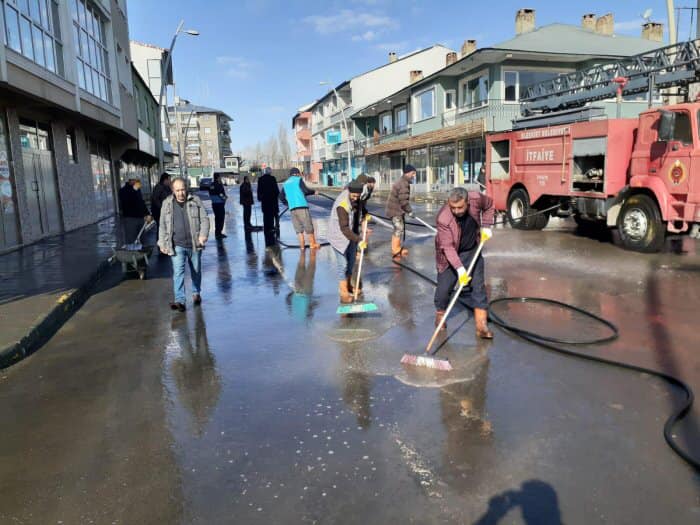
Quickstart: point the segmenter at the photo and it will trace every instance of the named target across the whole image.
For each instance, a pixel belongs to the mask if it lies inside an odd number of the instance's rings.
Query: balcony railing
[[[348,119],[352,113],[353,109],[352,105],[348,105],[338,111],[330,116],[328,125],[332,126],[342,121],[343,119],[343,112],[345,112],[345,118]]]

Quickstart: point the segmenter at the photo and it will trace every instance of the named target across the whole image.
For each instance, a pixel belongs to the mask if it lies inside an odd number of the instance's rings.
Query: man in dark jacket
[[[359,200],[359,210],[355,217],[353,225],[353,232],[360,235],[360,226],[362,221],[368,213],[367,204],[372,195],[376,180],[372,177],[362,173],[355,180],[363,185],[363,190]]]
[[[247,176],[244,176],[244,180],[240,187],[239,203],[243,208],[244,227],[245,231],[252,231],[251,216],[252,207],[254,204],[252,189],[251,185]]]
[[[137,179],[132,178],[127,181],[119,191],[119,200],[121,211],[125,244],[134,243],[145,221],[150,222],[152,218],[142,196],[141,189],[141,182]]]
[[[439,212],[436,219],[437,231],[435,241],[438,278],[434,301],[436,312],[435,325],[439,324],[449,303],[453,288],[458,281],[467,288],[465,298],[468,305],[474,309],[474,314],[477,338],[492,339],[493,335],[487,325],[487,316],[488,300],[484,280],[484,261],[481,253],[473,268],[471,276],[467,276],[467,270],[477,250],[481,235],[488,240],[492,235],[491,227],[494,223],[495,209],[491,198],[478,192],[468,192],[463,188],[455,188],[450,192],[447,203]]]
[[[262,208],[264,229],[265,233],[269,235],[275,232],[279,233],[279,189],[277,181],[271,174],[271,170],[268,166],[264,171],[263,175],[258,179],[257,196]]]
[[[408,250],[402,247],[402,242],[405,236],[405,215],[413,216],[412,209],[410,203],[410,184],[416,175],[416,170],[412,165],[408,164],[403,167],[403,174],[392,186],[386,205],[386,214],[392,221],[394,230],[391,244],[392,258],[397,259],[408,256]]]
[[[170,185],[171,183],[169,174],[165,172],[161,174],[159,182],[154,188],[151,197],[151,207],[153,216],[157,223],[160,224],[160,214],[163,201],[172,193]]]
[[[217,240],[227,237],[223,234],[223,230],[225,219],[225,205],[227,198],[226,192],[221,180],[219,173],[214,173],[213,181],[209,188],[209,193],[212,205],[212,209],[215,217],[215,237]]]

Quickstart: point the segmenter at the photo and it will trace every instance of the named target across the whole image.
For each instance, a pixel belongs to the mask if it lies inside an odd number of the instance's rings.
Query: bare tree
[[[279,167],[280,161],[280,151],[278,142],[276,136],[271,136],[267,141],[265,145],[264,152],[264,158],[271,168]]]
[[[280,123],[278,133],[278,139],[280,154],[281,167],[286,169],[290,167],[291,163],[291,146],[288,135],[287,130],[284,124]]]

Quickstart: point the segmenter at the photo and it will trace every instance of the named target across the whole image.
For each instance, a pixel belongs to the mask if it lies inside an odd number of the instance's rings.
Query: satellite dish
[[[644,22],[649,22],[651,18],[652,14],[652,9],[650,8],[648,9],[646,9],[644,13],[640,16],[646,21]]]

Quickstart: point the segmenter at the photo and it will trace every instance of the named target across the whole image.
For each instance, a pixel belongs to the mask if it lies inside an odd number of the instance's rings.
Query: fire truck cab
[[[543,229],[552,215],[565,216],[572,215],[579,225],[591,221],[599,221],[618,228],[622,243],[628,249],[646,252],[658,251],[662,247],[666,232],[682,233],[692,229],[694,236],[699,233],[700,213],[700,103],[687,103],[646,110],[636,119],[606,119],[516,130],[490,135],[486,143],[487,193],[493,198],[497,210],[505,211],[512,227],[523,229]],[[552,207],[556,208],[541,214],[534,213]]]

